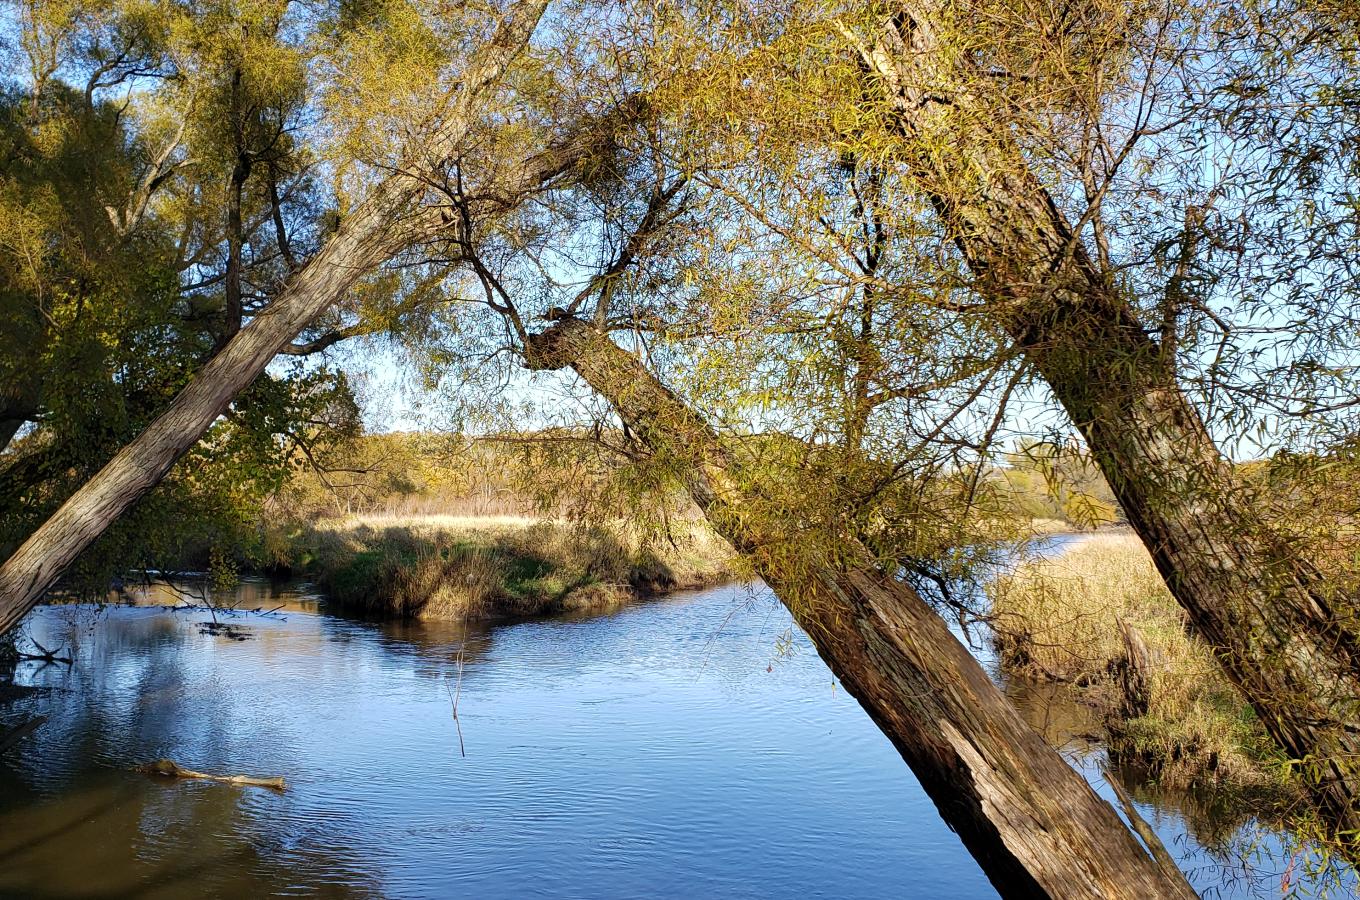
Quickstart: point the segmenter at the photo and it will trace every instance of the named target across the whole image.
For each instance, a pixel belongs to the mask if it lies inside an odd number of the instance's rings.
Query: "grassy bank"
[[[1106,724],[1112,756],[1145,766],[1169,783],[1224,783],[1246,787],[1283,788],[1282,762],[1241,694],[1223,677],[1206,644],[1186,634],[1184,614],[1171,597],[1140,541],[1130,534],[1101,534],[1083,538],[1057,557],[1026,561],[1012,575],[998,579],[991,588],[996,625],[995,639],[1003,669],[1011,674],[1064,683],[1084,703],[1095,707]]]
[[[735,560],[729,547],[699,522],[681,522],[667,536],[642,535],[623,526],[591,528],[510,516],[466,517],[432,515],[346,517],[298,527],[284,537],[274,553],[291,568],[310,577],[334,604],[363,614],[449,620],[480,619],[610,607],[647,595],[720,583],[734,578]]]

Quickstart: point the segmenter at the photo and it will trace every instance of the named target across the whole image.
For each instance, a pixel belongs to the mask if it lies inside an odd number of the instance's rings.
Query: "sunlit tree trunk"
[[[0,634],[13,627],[85,548],[140,497],[153,488],[231,403],[308,324],[347,292],[362,276],[397,252],[406,238],[401,229],[413,201],[425,188],[419,178],[402,172],[386,179],[345,218],[329,242],[289,283],[267,311],[234,334],[161,415],[43,523],[0,568]],[[438,161],[454,151],[475,120],[477,98],[496,81],[529,39],[549,0],[522,0],[507,13],[495,35],[471,57],[452,108],[424,146],[412,149],[419,160]]]
[[[767,509],[741,478],[713,430],[631,355],[586,321],[567,316],[528,342],[526,363],[537,370],[570,367],[610,403],[624,422],[653,451],[679,463],[689,491],[716,529],[744,554],[789,609],[846,689],[855,696],[900,752],[938,808],[1003,895],[1017,897],[1153,898],[1194,896],[1179,872],[1160,867],[1103,800],[1027,725],[933,610],[908,586],[884,574],[863,547],[849,537],[832,547],[790,543],[789,518]]]
[[[987,302],[987,315],[1012,336],[1079,429],[1129,518],[1196,632],[1212,645],[1225,671],[1252,704],[1267,730],[1292,759],[1300,760],[1318,803],[1338,831],[1360,828],[1360,656],[1349,599],[1332,596],[1322,575],[1260,514],[1176,380],[1170,354],[1144,330],[1133,306],[1096,262],[1002,127],[986,128],[985,112],[968,108],[966,88],[958,88],[947,105],[923,93],[962,82],[928,21],[902,14],[884,22],[872,46],[859,44],[866,66],[885,93],[902,131],[904,155],[975,276],[977,290]]]
[[[1335,596],[1314,566],[1263,517],[1218,450],[1195,409],[1160,362],[1158,349],[1109,295],[1095,287],[1075,305],[1013,323],[1014,333],[1082,434],[1135,529],[1194,628],[1213,647],[1223,667],[1253,705],[1266,728],[1290,757],[1302,761],[1305,776],[1332,824],[1339,830],[1360,828],[1360,661],[1349,598]]]

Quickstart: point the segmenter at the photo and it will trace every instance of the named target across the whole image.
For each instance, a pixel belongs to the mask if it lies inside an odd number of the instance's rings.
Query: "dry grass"
[[[1012,575],[998,579],[992,588],[997,644],[1003,668],[1012,673],[1066,683],[1105,714],[1113,752],[1155,768],[1164,780],[1188,783],[1202,781],[1260,785],[1276,783],[1279,762],[1249,706],[1223,676],[1207,645],[1186,633],[1184,615],[1170,595],[1140,541],[1132,535],[1103,534],[1086,537],[1055,558],[1025,561]],[[1147,645],[1152,662],[1142,674],[1145,685],[1141,698],[1130,697],[1120,673],[1129,656],[1121,623]]]
[[[720,583],[733,577],[736,562],[732,551],[701,522],[683,522],[668,536],[643,535],[624,526],[587,527],[515,516],[474,517],[439,515],[377,515],[325,520],[300,530],[289,539],[294,567],[311,576],[334,603],[365,614],[430,619],[458,620],[613,607],[639,596]]]
[[[491,515],[485,516],[439,513],[421,514],[402,512],[375,512],[370,513],[320,519],[312,526],[316,531],[349,532],[364,528],[405,528],[423,532],[434,532],[438,531],[482,533],[488,531],[511,531],[525,529],[537,524],[560,524],[547,519],[520,515]]]
[[[1050,518],[1035,517],[1028,520],[1028,528],[1022,526],[1021,530],[1036,536],[1076,533],[1091,530],[1088,528],[1084,528],[1066,520]]]

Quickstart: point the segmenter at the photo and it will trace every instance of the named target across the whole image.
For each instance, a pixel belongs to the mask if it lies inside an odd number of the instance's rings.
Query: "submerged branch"
[[[25,737],[32,733],[48,720],[46,716],[37,716],[0,733],[0,755],[9,750]]]
[[[215,775],[187,769],[168,759],[161,759],[139,767],[138,771],[148,775],[175,778],[204,780],[234,785],[262,787],[281,792],[287,788],[284,777],[256,777],[244,775]]]

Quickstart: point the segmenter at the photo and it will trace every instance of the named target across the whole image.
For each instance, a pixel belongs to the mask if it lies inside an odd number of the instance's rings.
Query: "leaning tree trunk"
[[[907,163],[965,258],[994,322],[1012,336],[1079,429],[1135,529],[1194,629],[1212,645],[1226,673],[1254,707],[1263,725],[1290,757],[1301,762],[1315,799],[1338,833],[1360,828],[1360,659],[1352,613],[1329,592],[1321,574],[1259,513],[1176,380],[1171,351],[1149,337],[1110,273],[1102,272],[990,107],[973,101],[966,62],[936,38],[930,19],[906,12],[884,21],[871,49],[847,30],[893,110]]]
[[[401,223],[424,188],[420,177],[401,167],[345,218],[337,232],[284,289],[268,310],[236,333],[151,424],[51,515],[0,568],[0,635],[16,625],[82,551],[139,498],[156,485],[278,353],[318,315],[342,297],[361,277],[399,250],[404,240]],[[452,105],[425,145],[411,149],[411,169],[449,158],[466,136],[477,114],[476,103],[528,41],[549,0],[522,0],[507,13],[493,37],[473,54]]]
[[[1016,323],[1017,338],[1083,435],[1130,521],[1196,632],[1210,644],[1224,670],[1252,704],[1264,726],[1291,759],[1298,760],[1316,801],[1337,833],[1360,828],[1360,656],[1349,599],[1330,593],[1325,577],[1255,509],[1255,501],[1220,454],[1198,414],[1160,360],[1158,349],[1108,292],[1095,285],[1048,315]]]
[[[908,586],[884,574],[864,548],[851,538],[833,547],[790,546],[786,519],[761,507],[759,496],[740,484],[730,459],[712,429],[633,357],[589,323],[559,314],[557,323],[532,339],[525,351],[532,369],[572,368],[613,406],[621,418],[653,451],[681,464],[689,492],[718,531],[754,562],[756,569],[789,609],[846,689],[856,697],[906,760],[950,827],[956,831],[1001,894],[1013,897],[1193,897],[1180,872],[1160,867],[1104,801],[1028,726],[932,609]]]

